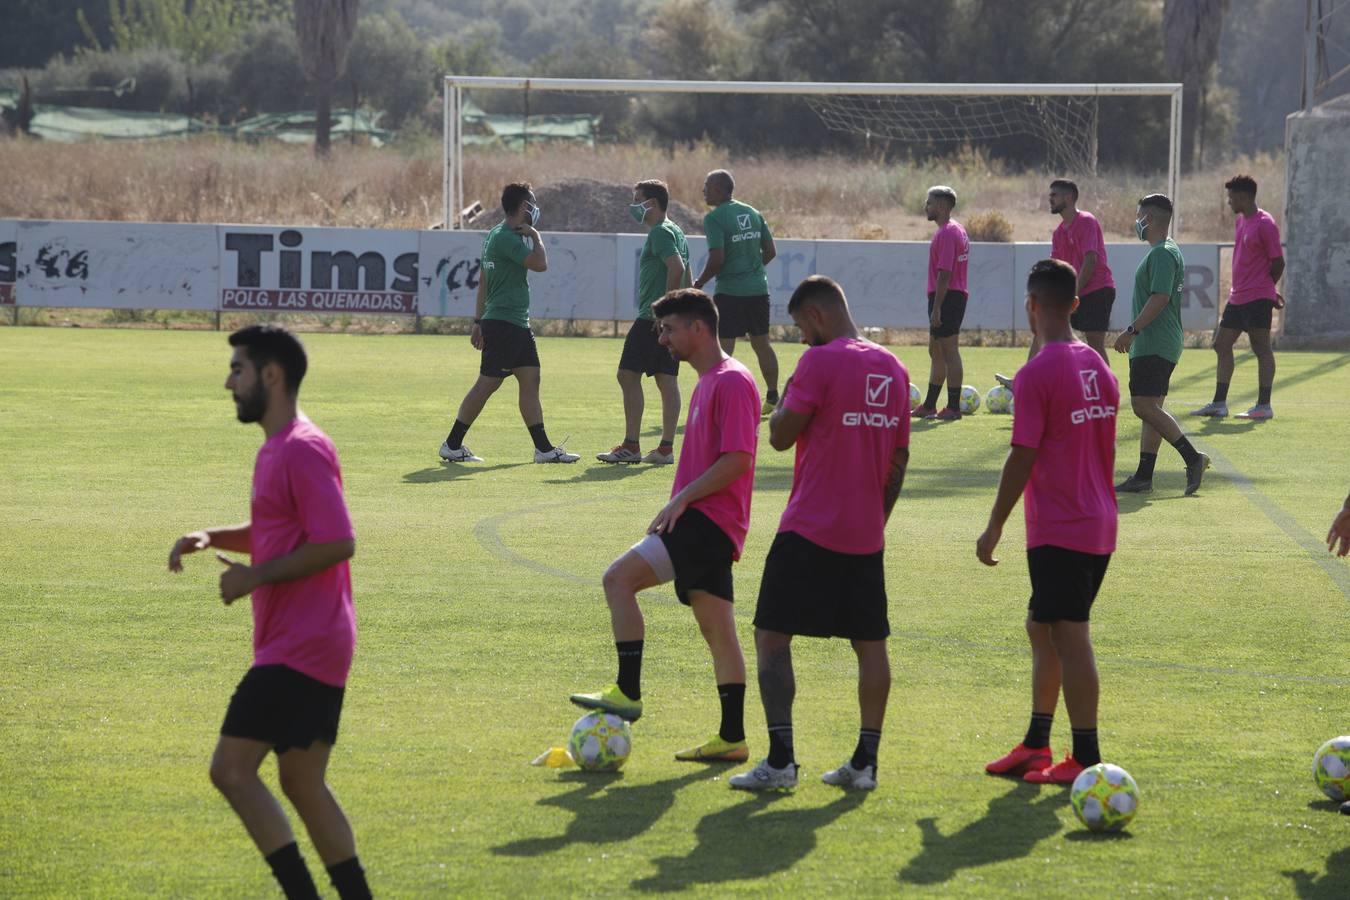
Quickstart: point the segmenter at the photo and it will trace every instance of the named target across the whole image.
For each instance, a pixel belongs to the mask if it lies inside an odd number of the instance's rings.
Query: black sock
[[[1040,713],[1032,712],[1029,727],[1022,743],[1026,747],[1032,749],[1048,748],[1053,721],[1053,713]]]
[[[341,900],[370,900],[372,895],[358,858],[354,857],[327,868],[330,879]]]
[[[861,770],[869,766],[876,767],[879,744],[881,737],[880,730],[861,728],[859,735],[859,740],[849,764],[856,770]]]
[[[1172,442],[1172,446],[1179,452],[1185,462],[1188,466],[1198,459],[1199,455],[1187,438],[1183,434],[1176,442]]]
[[[1157,453],[1145,453],[1141,452],[1138,466],[1135,477],[1144,480],[1150,480],[1152,479],[1157,459]]]
[[[1258,387],[1258,405],[1269,405],[1271,401],[1271,397],[1272,385],[1267,385]]]
[[[793,742],[793,727],[790,722],[781,724],[770,724],[768,728],[769,742],[768,764],[774,768],[781,769],[795,762]]]
[[[923,405],[927,408],[934,409],[940,393],[942,385],[938,384],[929,383],[927,395]]]
[[[264,858],[287,898],[302,898],[302,900],[317,900],[319,895],[312,877],[296,843],[292,841]]]
[[[615,643],[618,657],[618,671],[617,684],[626,697],[632,700],[641,700],[640,679],[644,640],[633,640],[631,641],[619,641]]]
[[[449,449],[454,450],[461,448],[464,437],[471,426],[456,419],[450,432],[446,440]]]
[[[1230,385],[1228,382],[1216,382],[1216,387],[1214,395],[1213,402],[1217,404],[1226,402]]]
[[[1097,728],[1087,729],[1072,728],[1073,758],[1085,767],[1091,766],[1101,762],[1101,758],[1098,743]]]
[[[730,742],[745,741],[743,709],[744,705],[745,683],[730,683],[717,686],[721,709],[721,722],[718,735],[722,740]]]
[[[527,427],[536,449],[541,452],[547,452],[553,449],[553,445],[549,440],[546,433],[544,424],[542,422],[538,424]]]
[[[959,411],[962,390],[961,386],[951,386],[950,383],[947,390],[948,396],[948,407],[952,409],[958,409]]]

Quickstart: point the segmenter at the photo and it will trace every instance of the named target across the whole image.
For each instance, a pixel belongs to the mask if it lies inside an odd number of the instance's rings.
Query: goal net
[[[869,143],[882,142],[909,150],[912,154],[937,153],[957,147],[1015,143],[1036,148],[1032,155],[1046,171],[1063,174],[1096,174],[1100,105],[1103,98],[1138,97],[1171,98],[1166,165],[1168,193],[1178,201],[1181,94],[1180,84],[926,84],[673,81],[462,76],[445,77],[444,220],[450,228],[462,227],[464,147],[493,141],[508,148],[543,139],[594,140],[601,136],[600,123],[643,106],[697,105],[707,94],[729,99],[773,96],[802,103],[800,115],[812,116],[827,130]],[[506,112],[484,113],[483,106],[506,108]]]

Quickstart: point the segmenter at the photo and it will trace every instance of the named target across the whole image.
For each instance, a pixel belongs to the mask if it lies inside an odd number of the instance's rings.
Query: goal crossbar
[[[463,139],[461,113],[465,89],[571,92],[794,95],[912,96],[951,97],[993,96],[1009,97],[1046,96],[1079,97],[1168,97],[1171,101],[1168,162],[1168,193],[1179,211],[1182,83],[917,83],[724,81],[508,77],[448,75],[444,77],[444,132],[443,151],[444,223],[447,228],[460,228],[460,207],[463,200]],[[1173,233],[1177,234],[1180,215],[1173,218]]]

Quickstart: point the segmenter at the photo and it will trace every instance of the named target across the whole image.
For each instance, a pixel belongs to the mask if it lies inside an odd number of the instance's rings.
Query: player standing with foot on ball
[[[732,174],[723,168],[706,175],[703,190],[705,201],[712,209],[703,219],[709,257],[693,286],[700,289],[716,278],[714,301],[718,307],[721,344],[727,355],[733,355],[737,338],[748,334],[766,384],[765,414],[769,413],[778,400],[778,362],[769,338],[770,300],[765,266],[776,257],[776,249],[768,225],[758,210],[733,198],[735,183]]]
[[[1279,229],[1271,216],[1256,205],[1257,182],[1250,175],[1238,175],[1224,184],[1229,205],[1236,216],[1231,288],[1214,341],[1217,363],[1216,387],[1213,402],[1193,411],[1191,415],[1221,418],[1228,416],[1227,396],[1235,364],[1233,349],[1238,338],[1245,330],[1258,363],[1258,399],[1255,405],[1236,418],[1262,420],[1273,418],[1271,395],[1276,365],[1271,339],[1273,309],[1284,307],[1276,286],[1285,269]]]
[[[1089,629],[1089,614],[1115,548],[1118,512],[1112,484],[1119,387],[1109,367],[1094,349],[1075,339],[1069,318],[1076,307],[1077,272],[1059,260],[1037,262],[1029,274],[1026,305],[1032,328],[1042,339],[1041,351],[1017,372],[1012,443],[986,530],[977,541],[977,557],[984,565],[998,565],[995,553],[1005,522],[1024,491],[1027,556],[1032,591],[1026,625],[1032,652],[1032,714],[1026,737],[1009,754],[985,766],[990,774],[1019,775],[1033,783],[1070,784],[1083,769],[1101,761],[1097,736],[1099,681]],[[1072,727],[1072,752],[1053,766],[1049,735],[1061,688]]]
[[[744,732],[745,667],[734,621],[732,564],[740,557],[748,527],[761,401],[751,372],[719,346],[717,309],[710,297],[699,289],[681,289],[664,296],[652,306],[661,331],[660,340],[676,360],[688,361],[700,375],[689,405],[682,449],[669,502],[648,526],[647,535],[610,566],[602,578],[618,657],[617,682],[598,693],[573,694],[570,701],[585,708],[604,710],[634,722],[642,715],[641,669],[646,626],[636,598],[638,592],[672,581],[679,601],[690,608],[712,655],[722,719],[717,734],[705,743],[675,754],[682,761],[744,761],[749,758]]]
[[[685,237],[679,226],[666,215],[670,196],[667,186],[659,180],[647,180],[635,185],[630,215],[650,229],[639,259],[638,315],[629,330],[620,358],[617,377],[622,391],[626,430],[623,442],[608,452],[596,455],[598,460],[608,463],[634,463],[669,464],[674,462],[673,442],[680,410],[678,363],[661,343],[651,305],[663,295],[688,284],[689,253]],[[643,375],[654,376],[662,402],[662,432],[660,445],[644,457],[640,448],[640,434],[644,403],[642,380]]]
[[[812,275],[797,287],[787,308],[808,346],[770,419],[770,442],[779,452],[797,446],[791,494],[765,565],[755,619],[759,686],[768,727],[769,755],[754,768],[729,779],[731,788],[757,790],[795,787],[797,780],[791,713],[796,689],[790,646],[795,635],[849,639],[857,658],[861,732],[851,758],[821,777],[826,784],[866,791],[877,787],[877,757],[891,680],[886,641],[889,634],[883,555],[885,525],[900,492],[909,455],[909,374],[891,352],[860,337],[840,285],[825,276]]]
[[[1170,199],[1162,194],[1150,194],[1139,201],[1135,225],[1138,238],[1151,246],[1135,273],[1132,301],[1132,321],[1114,342],[1115,351],[1129,354],[1129,389],[1133,412],[1143,422],[1140,439],[1140,460],[1136,473],[1115,487],[1118,493],[1150,493],[1158,450],[1164,438],[1178,451],[1186,466],[1186,496],[1196,493],[1211,459],[1194,448],[1164,404],[1170,385],[1170,377],[1182,354],[1183,336],[1180,309],[1181,291],[1184,279],[1184,261],[1178,246],[1168,235],[1173,209]]]
[[[963,366],[959,348],[959,335],[967,304],[967,273],[970,245],[965,229],[951,217],[958,197],[951,187],[940,185],[929,189],[925,206],[927,219],[937,223],[938,228],[930,243],[927,289],[930,324],[929,351],[931,363],[927,394],[922,405],[912,411],[912,416],[941,421],[952,421],[961,419],[960,400],[963,383]],[[944,380],[947,386],[947,406],[939,412],[936,407]]]
[[[284,811],[257,774],[269,752],[276,752],[282,789],[301,818],[341,898],[371,897],[357,854],[351,826],[324,778],[336,737],[357,634],[348,561],[355,551],[355,537],[344,498],[337,453],[329,437],[297,409],[298,391],[308,365],[304,348],[291,332],[273,325],[253,325],[230,335],[233,352],[225,388],[232,392],[239,422],[260,424],[266,437],[256,456],[249,522],[191,532],[178,539],[169,556],[169,570],[182,572],[182,556],[210,548],[251,555],[247,565],[216,554],[225,568],[220,577],[220,594],[225,604],[252,593],[254,661],[230,701],[210,767],[210,778],[238,815],[287,897],[319,897]]]
[[[445,462],[483,462],[463,445],[465,435],[486,404],[508,376],[516,377],[519,390],[519,409],[535,447],[534,463],[574,463],[580,458],[551,443],[545,430],[540,395],[541,369],[535,339],[529,324],[530,295],[526,273],[547,271],[547,257],[542,237],[536,229],[540,213],[534,192],[528,183],[510,183],[504,188],[501,203],[506,218],[488,233],[483,245],[474,321],[470,336],[471,345],[482,353],[479,377],[461,403],[453,427],[438,453]]]

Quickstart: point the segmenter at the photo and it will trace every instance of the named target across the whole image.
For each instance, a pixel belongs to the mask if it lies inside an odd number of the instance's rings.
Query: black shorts
[[[959,333],[965,314],[968,297],[967,292],[948,290],[944,297],[941,314],[942,325],[937,328],[930,327],[930,337],[948,337]],[[928,293],[927,312],[931,320],[935,298],[935,293]]]
[[[1109,330],[1110,315],[1116,295],[1115,287],[1104,287],[1079,297],[1079,307],[1071,314],[1071,326],[1081,332],[1103,332]]]
[[[681,515],[673,529],[659,535],[671,560],[675,575],[674,584],[677,597],[682,604],[690,605],[689,593],[697,589],[734,603],[734,591],[732,568],[735,549],[731,538],[705,514],[695,508],[689,508]]]
[[[1091,554],[1050,545],[1041,545],[1027,550],[1028,566],[1032,589],[1029,607],[1031,620],[1040,623],[1050,623],[1058,621],[1086,622],[1109,565],[1110,554]]]
[[[883,640],[890,635],[882,551],[865,555],[854,555],[829,550],[793,532],[782,532],[775,537],[766,561],[754,622],[757,628],[793,635],[843,638],[862,641]]]
[[[1272,326],[1273,311],[1275,307],[1275,301],[1270,299],[1259,299],[1242,304],[1227,303],[1221,316],[1220,327],[1245,332],[1256,330],[1270,330]]]
[[[483,339],[483,347],[480,374],[491,377],[502,378],[510,376],[515,368],[541,367],[532,330],[502,320],[486,319],[480,323]]]
[[[747,334],[753,337],[767,335],[769,330],[770,310],[770,299],[769,295],[743,296],[716,293],[713,299],[719,315],[719,338],[737,338]]]
[[[1170,388],[1170,377],[1176,364],[1160,356],[1154,355],[1148,355],[1137,357],[1132,357],[1129,362],[1129,396],[1152,397],[1166,397]]]
[[[618,368],[650,376],[660,374],[678,376],[678,362],[671,355],[668,349],[659,343],[659,335],[653,319],[640,319],[634,321],[626,336]]]
[[[270,744],[278,755],[291,748],[308,749],[316,739],[333,746],[336,742],[345,689],[321,682],[285,665],[265,665],[252,667],[240,682],[230,701],[220,733],[224,736],[250,739]]]

